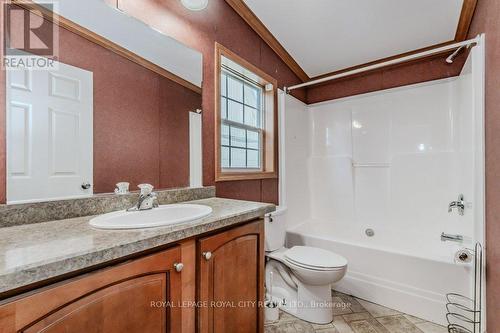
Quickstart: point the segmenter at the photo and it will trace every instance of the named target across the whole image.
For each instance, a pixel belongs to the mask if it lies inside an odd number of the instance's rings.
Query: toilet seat
[[[284,252],[284,259],[290,264],[300,267],[300,268],[318,271],[329,271],[342,269],[347,266],[347,260],[343,257],[330,251],[324,250],[319,248],[304,246],[295,246]]]
[[[329,268],[319,268],[311,266],[303,265],[295,263],[285,258],[286,265],[290,268],[295,269],[299,269],[317,272],[330,272],[343,270],[346,266],[341,267]]]

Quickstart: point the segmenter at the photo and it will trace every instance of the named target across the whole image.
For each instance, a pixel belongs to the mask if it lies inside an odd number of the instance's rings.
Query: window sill
[[[246,173],[238,173],[236,172],[232,173],[224,172],[226,173],[221,173],[217,175],[216,176],[215,182],[233,181],[246,180],[272,179],[277,179],[278,177],[277,173],[273,172],[268,172]]]

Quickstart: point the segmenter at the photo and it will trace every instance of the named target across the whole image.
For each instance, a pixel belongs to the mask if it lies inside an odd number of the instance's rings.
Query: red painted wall
[[[112,53],[73,34],[63,33],[64,40],[61,44],[61,61],[81,68],[88,69],[94,72],[94,193],[110,192],[118,181],[129,181],[133,189],[138,183],[147,182],[159,187],[159,77],[152,72],[134,64],[127,60]],[[65,52],[65,43],[76,53]],[[65,37],[70,34],[71,38]]]
[[[187,186],[189,182],[189,136],[188,129],[189,111],[201,106],[201,96],[100,46],[64,29],[60,29],[60,40],[59,61],[94,72],[94,193],[112,192],[118,181],[127,181],[131,183],[131,189],[135,189],[138,183],[150,183],[158,188]],[[5,112],[1,112],[0,125],[0,203],[5,202],[5,121]],[[0,79],[0,104],[5,106],[4,71]]]
[[[160,82],[160,139],[159,143],[160,155],[160,187],[165,188],[182,187],[189,186],[189,115],[189,111],[193,111],[201,107],[201,95],[183,87],[167,79],[163,78]],[[173,110],[177,112],[170,112]]]

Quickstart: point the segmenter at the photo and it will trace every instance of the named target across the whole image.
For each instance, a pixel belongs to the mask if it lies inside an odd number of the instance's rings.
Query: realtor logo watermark
[[[32,69],[33,70],[57,70],[58,61],[59,43],[58,16],[53,13],[57,10],[57,2],[53,1],[38,1],[35,8],[32,1],[16,1],[16,5],[10,4],[8,0],[0,0],[2,3],[2,12],[4,24],[2,28],[2,35],[5,39],[2,45],[2,69],[7,70]]]

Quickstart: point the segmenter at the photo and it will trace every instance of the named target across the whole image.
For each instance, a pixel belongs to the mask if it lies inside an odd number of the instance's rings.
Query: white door
[[[202,114],[195,112],[189,112],[189,126],[190,142],[189,150],[190,172],[190,187],[195,188],[204,186],[202,184]]]
[[[93,184],[93,77],[91,72],[58,62],[58,70],[12,70],[7,72],[7,203],[15,203],[87,196],[92,194],[92,187],[84,188],[83,184]]]

